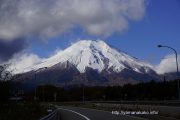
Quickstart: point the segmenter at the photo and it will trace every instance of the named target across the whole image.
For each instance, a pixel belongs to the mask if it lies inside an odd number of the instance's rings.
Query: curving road
[[[62,106],[58,106],[59,110],[60,118],[60,120],[145,120],[147,119],[136,117],[124,115],[113,115],[111,112],[98,110],[86,108],[72,107]]]

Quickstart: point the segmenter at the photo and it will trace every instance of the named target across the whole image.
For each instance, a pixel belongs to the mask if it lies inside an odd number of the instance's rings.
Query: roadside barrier
[[[39,120],[59,120],[59,110],[57,108],[56,110],[42,118]]]

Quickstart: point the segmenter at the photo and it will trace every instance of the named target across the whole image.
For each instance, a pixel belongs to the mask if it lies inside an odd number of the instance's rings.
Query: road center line
[[[81,114],[75,111],[67,109],[61,108],[57,108],[59,109],[72,112],[79,115],[80,116],[86,119],[87,120],[91,120],[89,118],[84,115]]]

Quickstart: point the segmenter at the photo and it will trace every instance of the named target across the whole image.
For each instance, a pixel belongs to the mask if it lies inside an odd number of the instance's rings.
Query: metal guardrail
[[[58,120],[59,118],[59,113],[58,115],[59,110],[57,108],[56,110],[42,118],[39,120]]]

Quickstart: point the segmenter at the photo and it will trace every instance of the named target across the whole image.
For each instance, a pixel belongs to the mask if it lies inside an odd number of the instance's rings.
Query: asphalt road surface
[[[119,114],[119,115],[112,114],[111,112],[98,110],[86,108],[72,107],[63,106],[59,106],[60,120],[145,120],[147,119],[132,116],[122,115]]]

